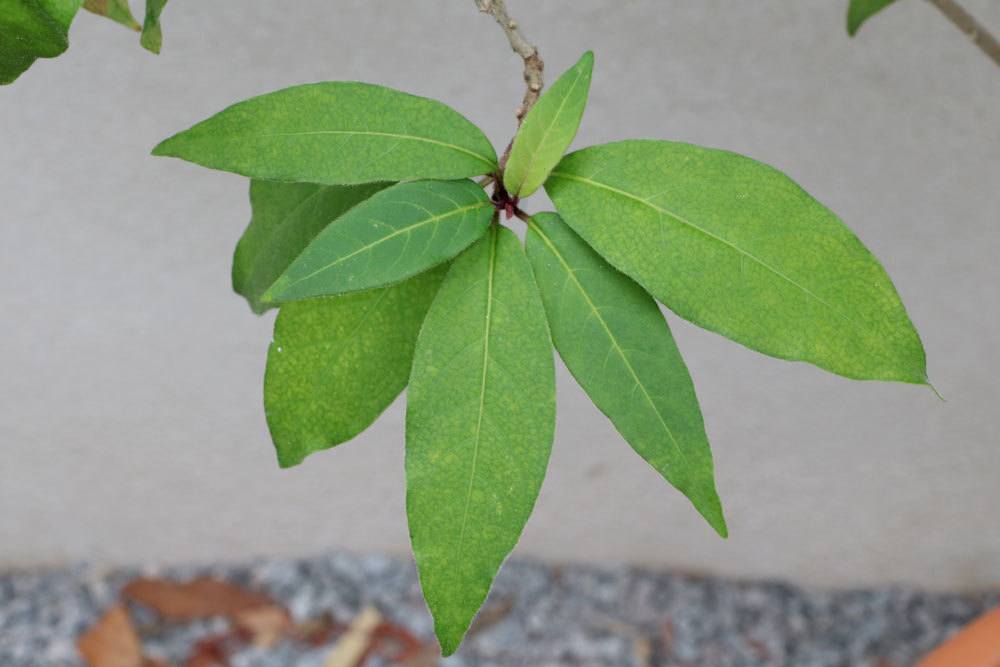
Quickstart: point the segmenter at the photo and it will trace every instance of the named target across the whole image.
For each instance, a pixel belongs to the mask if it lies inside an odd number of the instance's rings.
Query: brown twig
[[[524,65],[523,76],[526,86],[526,91],[522,101],[515,111],[519,127],[524,118],[540,96],[544,85],[544,63],[539,54],[537,47],[528,41],[520,30],[518,23],[510,17],[504,0],[474,0],[477,7],[481,12],[491,15],[500,26],[506,36],[513,51],[522,58]],[[505,167],[513,144],[513,138],[506,148],[499,162],[501,173]]]
[[[996,64],[1000,67],[1000,43],[989,31],[954,0],[928,0],[931,4],[938,8],[950,21],[964,33]]]
[[[519,122],[523,118],[538,99],[544,86],[543,76],[544,64],[539,55],[538,49],[526,39],[521,31],[517,22],[510,17],[505,4],[505,0],[475,0],[476,6],[480,11],[491,15],[503,30],[513,51],[522,58],[524,65],[524,78],[527,89],[522,103],[515,112]]]

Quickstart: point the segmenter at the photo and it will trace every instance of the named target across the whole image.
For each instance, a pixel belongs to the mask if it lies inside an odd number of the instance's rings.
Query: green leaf
[[[448,268],[444,265],[403,282],[384,288],[352,294],[293,303],[282,307],[276,320],[274,338],[269,350],[264,389],[264,401],[269,426],[281,467],[298,465],[311,453],[331,447],[351,439],[369,426],[393,401],[407,384],[415,345],[422,321]]]
[[[160,23],[160,16],[168,0],[147,0],[144,22],[140,39],[140,45],[152,53],[159,54],[162,46],[162,29]]]
[[[385,183],[368,184],[356,186],[328,186],[300,183],[285,183],[257,180],[251,180],[250,197],[253,213],[251,221],[238,244],[234,256],[232,277],[234,290],[246,298],[254,312],[261,313],[271,307],[260,300],[262,295],[281,275],[302,252],[320,231],[351,208],[389,185]]]
[[[538,282],[555,346],[574,377],[640,456],[687,497],[721,536],[728,534],[715,483],[711,453],[693,383],[658,305],[640,286],[608,264],[554,214],[538,214],[530,220],[526,241],[527,253]]]
[[[294,87],[250,99],[233,106],[158,145],[152,154],[182,158],[205,166],[270,180],[338,184],[425,179],[456,179],[491,173],[497,169],[495,151],[481,131],[458,113],[440,102],[369,84],[349,82],[328,82]]]
[[[895,2],[895,0],[850,0],[847,19],[847,28],[849,35],[854,36],[860,28],[863,23],[873,16]]]
[[[504,173],[504,187],[512,196],[525,197],[536,191],[544,182],[572,142],[577,132],[588,98],[594,59],[593,53],[588,51],[581,58],[576,65],[565,72],[538,101],[529,112],[517,134]]]
[[[553,172],[545,187],[565,221],[612,265],[629,276],[682,317],[761,352],[784,359],[803,360],[848,378],[890,380],[922,384],[927,382],[924,349],[888,276],[875,258],[840,220],[779,171],[741,155],[684,144],[659,141],[629,141],[593,147],[568,155]]]
[[[68,47],[68,29],[81,5],[82,0],[0,0],[0,84],[12,83],[38,58],[49,58],[61,55]]]
[[[141,27],[134,17],[127,0],[84,0],[83,8],[98,15],[106,17],[126,27],[136,31],[141,30]]]
[[[459,257],[453,264],[427,316],[417,344],[409,390],[406,429],[407,509],[411,539],[423,591],[435,622],[435,630],[445,656],[454,652],[483,601],[501,564],[513,548],[531,512],[545,474],[553,437],[555,412],[553,356],[543,308],[525,255],[513,232],[494,224],[486,237]]]
[[[261,298],[264,303],[277,303],[379,287],[405,279],[451,259],[483,235],[495,210],[484,190],[469,180],[456,181],[421,181],[398,184],[385,189],[359,204],[321,231]]]

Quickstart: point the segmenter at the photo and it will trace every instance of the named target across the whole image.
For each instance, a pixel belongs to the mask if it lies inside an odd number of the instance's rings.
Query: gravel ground
[[[830,592],[800,588],[778,583],[748,583],[622,567],[554,566],[515,560],[504,568],[486,605],[512,603],[510,615],[468,641],[457,655],[443,663],[452,667],[546,665],[701,667],[910,667],[919,657],[965,623],[1000,602],[1000,592],[975,596],[929,594],[900,588]],[[433,631],[411,563],[379,556],[358,557],[340,553],[302,560],[262,560],[245,564],[158,569],[101,571],[83,566],[58,571],[0,573],[0,664],[4,667],[79,667],[74,639],[114,603],[120,586],[139,574],[185,578],[207,574],[257,588],[285,603],[297,619],[315,618],[329,611],[337,620],[348,621],[367,603],[373,603],[385,616],[429,640]],[[223,620],[169,627],[143,639],[149,655],[181,661],[196,640],[225,629]],[[233,667],[321,667],[329,648],[305,649],[287,642],[271,650],[247,649],[233,657]],[[378,659],[371,659],[368,667],[379,667]]]

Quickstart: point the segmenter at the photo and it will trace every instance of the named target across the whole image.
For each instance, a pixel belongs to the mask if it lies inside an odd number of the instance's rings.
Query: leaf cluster
[[[144,22],[141,26],[134,17],[127,0],[0,0],[0,85],[12,83],[39,58],[51,58],[61,54],[69,47],[68,36],[69,28],[81,7],[95,14],[103,16],[141,34],[139,43],[148,50],[158,54],[163,40],[159,19],[167,0],[147,0]]]
[[[770,356],[807,362],[848,378],[927,383],[923,346],[889,278],[876,259],[833,213],[772,167],[733,153],[669,141],[629,141],[593,146],[566,155],[584,113],[594,58],[590,52],[557,80],[525,117],[504,162],[475,125],[440,102],[365,83],[333,82],[293,87],[241,102],[162,142],[153,152],[248,176],[253,217],[234,254],[233,285],[257,313],[280,307],[267,360],[264,407],[282,467],[357,436],[408,386],[405,463],[410,534],[424,592],[445,654],[455,651],[503,561],[514,547],[535,502],[546,471],[555,425],[554,347],[581,386],[637,453],[684,495],[720,535],[728,534],[704,423],[691,378],[658,303],[689,321]],[[543,186],[558,210],[529,216],[522,208],[524,199]],[[525,243],[501,223],[515,214],[527,224]]]

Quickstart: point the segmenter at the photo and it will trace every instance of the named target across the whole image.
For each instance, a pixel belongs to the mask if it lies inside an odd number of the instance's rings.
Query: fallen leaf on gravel
[[[270,648],[280,642],[292,629],[292,619],[287,610],[278,606],[272,605],[246,609],[235,614],[232,620],[238,630],[245,635],[253,645],[262,648]]]
[[[224,634],[206,637],[196,642],[184,663],[185,667],[228,667],[227,645],[232,638],[230,634]]]
[[[403,663],[422,652],[425,645],[405,627],[391,622],[382,621],[371,634],[371,643],[369,647],[369,653],[376,651],[394,664]]]
[[[232,618],[245,611],[265,607],[280,607],[271,598],[219,580],[204,577],[187,582],[179,582],[147,578],[136,579],[125,586],[121,594],[125,599],[149,607],[167,621],[190,621],[216,616],[226,616]]]
[[[88,667],[144,667],[144,660],[141,644],[127,611],[120,605],[109,611],[79,638],[77,644],[79,651]]]
[[[324,667],[356,667],[365,656],[370,646],[373,633],[382,621],[382,617],[374,607],[368,606],[353,620],[347,630],[327,656]]]
[[[295,625],[291,628],[290,635],[294,640],[306,643],[312,646],[317,647],[327,644],[336,636],[346,631],[346,626],[336,621],[331,614],[327,613],[316,619],[311,619]]]

